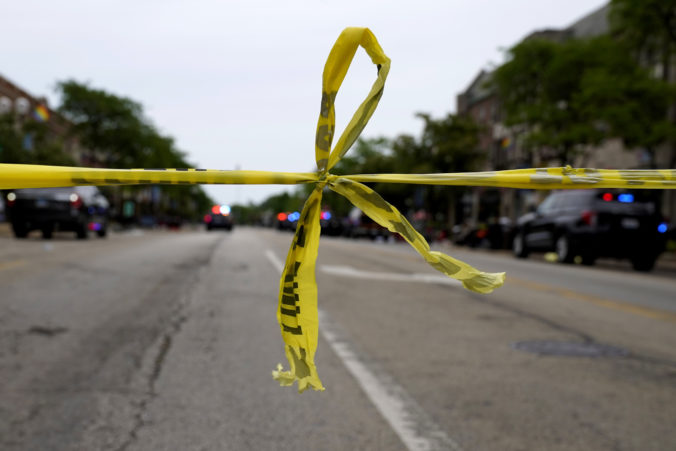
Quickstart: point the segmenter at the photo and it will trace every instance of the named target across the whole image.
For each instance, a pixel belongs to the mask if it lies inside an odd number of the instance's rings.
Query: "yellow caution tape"
[[[500,187],[530,189],[621,188],[676,189],[676,170],[610,170],[563,168],[546,168],[485,172],[433,174],[368,174],[336,176],[328,172],[345,154],[359,136],[375,109],[382,95],[390,63],[371,31],[365,28],[347,28],[339,36],[329,55],[323,73],[322,98],[315,143],[316,173],[298,173],[188,169],[104,169],[27,165],[0,164],[0,189],[10,189],[88,185],[165,184],[288,184],[315,183],[315,188],[304,205],[286,261],[280,282],[277,316],[290,369],[284,372],[280,364],[272,376],[283,385],[291,385],[297,380],[300,393],[310,386],[316,390],[323,390],[314,362],[318,336],[317,290],[315,271],[320,233],[319,219],[323,189],[327,186],[348,199],[376,222],[389,230],[400,234],[431,266],[450,277],[460,280],[467,289],[481,293],[489,293],[504,283],[505,273],[486,273],[440,252],[431,251],[429,245],[398,210],[363,183],[374,182]],[[359,45],[363,47],[378,68],[377,77],[367,97],[357,110],[336,144],[332,147],[335,130],[335,98]]]
[[[285,185],[309,183],[330,183],[338,177],[329,173],[316,173],[189,169],[105,169],[34,165],[0,164],[0,189],[11,189],[53,187],[64,187],[80,185],[198,184],[274,184]],[[560,167],[478,172],[421,174],[366,174],[344,175],[339,178],[366,183],[374,182],[460,186],[475,186],[547,190],[558,189],[622,188],[639,189],[676,189],[676,170],[610,170],[573,167]]]

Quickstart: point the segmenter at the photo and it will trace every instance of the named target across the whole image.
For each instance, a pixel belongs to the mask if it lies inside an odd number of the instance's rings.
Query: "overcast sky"
[[[162,132],[172,136],[196,168],[289,171],[314,171],[314,136],[321,95],[321,76],[325,59],[340,31],[347,26],[367,26],[373,31],[392,63],[383,98],[362,137],[393,136],[403,133],[418,135],[422,125],[413,114],[426,111],[436,117],[455,111],[455,95],[466,88],[480,69],[503,62],[503,51],[535,29],[567,26],[607,2],[599,0],[517,0],[293,1],[185,1],[167,0],[63,1],[55,2],[23,0],[3,4],[0,73],[35,96],[47,95],[53,107],[58,103],[54,91],[55,81],[72,78],[143,103],[147,115]],[[362,49],[355,58],[336,101],[337,133],[341,131],[372,85],[376,71]],[[240,186],[206,186],[208,193],[220,203],[255,202],[289,187],[244,185]]]

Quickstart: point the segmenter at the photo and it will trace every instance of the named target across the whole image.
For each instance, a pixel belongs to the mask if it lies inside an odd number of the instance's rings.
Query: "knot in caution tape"
[[[623,188],[676,189],[676,170],[607,170],[571,168],[543,168],[463,173],[427,174],[365,174],[337,176],[329,172],[356,141],[378,105],[390,67],[390,62],[369,28],[346,28],[339,36],[330,53],[324,67],[321,104],[315,142],[316,172],[304,173],[191,169],[105,169],[26,165],[0,164],[0,189],[55,187],[83,185],[176,184],[288,184],[315,183],[314,188],[303,207],[280,280],[277,316],[290,369],[285,372],[280,364],[271,374],[282,385],[291,385],[297,381],[300,393],[309,387],[318,390],[323,390],[314,362],[318,338],[317,287],[315,277],[315,266],[318,253],[322,191],[327,187],[345,197],[378,224],[401,236],[435,269],[462,282],[466,289],[480,293],[490,293],[505,282],[505,273],[486,273],[443,253],[431,250],[429,244],[397,209],[364,183],[372,182],[467,186],[484,186],[529,189]],[[336,144],[332,147],[335,130],[335,99],[354,56],[361,45],[377,67],[377,77],[368,95],[355,112]]]

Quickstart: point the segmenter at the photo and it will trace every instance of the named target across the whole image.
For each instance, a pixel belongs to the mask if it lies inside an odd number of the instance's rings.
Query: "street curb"
[[[0,222],[0,237],[4,237],[5,236],[9,237],[13,236],[10,224],[7,222]]]
[[[437,245],[444,248],[449,255],[453,255],[453,251],[458,250],[469,252],[477,252],[496,255],[512,256],[512,251],[504,249],[491,249],[478,247],[472,248],[465,246],[459,246],[446,242],[436,242]],[[655,270],[676,271],[676,251],[665,251],[659,257],[655,265]],[[629,265],[628,260],[600,259],[604,266],[613,266],[625,264]],[[535,253],[529,258],[535,261],[546,261],[543,253]]]

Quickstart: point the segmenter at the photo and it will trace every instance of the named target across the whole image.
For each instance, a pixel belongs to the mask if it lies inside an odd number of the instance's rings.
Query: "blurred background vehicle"
[[[224,229],[228,231],[231,231],[233,227],[233,222],[231,214],[231,207],[227,205],[214,205],[209,213],[204,216],[204,222],[207,230],[210,231],[216,229]]]
[[[454,228],[454,244],[459,245],[465,245],[473,248],[508,249],[512,248],[512,242],[514,234],[514,227],[509,217],[501,217],[497,219],[491,218],[486,222],[482,222],[473,227],[458,225]]]
[[[16,190],[7,193],[5,199],[7,220],[11,223],[15,238],[26,238],[31,231],[40,230],[43,238],[50,239],[55,231],[74,231],[78,239],[86,239],[89,231],[94,231],[100,238],[107,235],[109,202],[95,186],[76,186],[63,188],[40,188]]]
[[[652,269],[657,258],[665,249],[668,224],[660,213],[656,201],[648,191],[635,193],[616,191],[578,190],[553,192],[535,210],[519,218],[512,246],[514,255],[519,258],[527,258],[530,252],[555,252],[558,261],[569,264],[579,258],[582,264],[592,265],[598,257],[628,258],[635,270],[648,271]]]
[[[342,221],[327,210],[322,210],[320,213],[320,218],[321,234],[331,236],[341,236],[344,231],[344,227]],[[296,211],[292,212],[279,212],[276,216],[277,220],[275,226],[278,230],[285,230],[293,232],[296,230],[298,220],[300,219],[300,212]]]
[[[329,211],[326,210],[321,212],[320,218],[321,232],[322,235],[333,236],[339,236],[343,235],[344,231],[344,225],[342,221]]]
[[[279,212],[276,217],[277,220],[276,225],[276,229],[281,230],[294,231],[295,229],[297,220],[300,218],[300,213],[297,211],[293,212]]]
[[[368,238],[372,240],[381,239],[386,239],[390,236],[390,232],[385,228],[378,224],[365,214],[359,209],[359,208],[353,207],[346,218],[343,235],[352,238]]]

